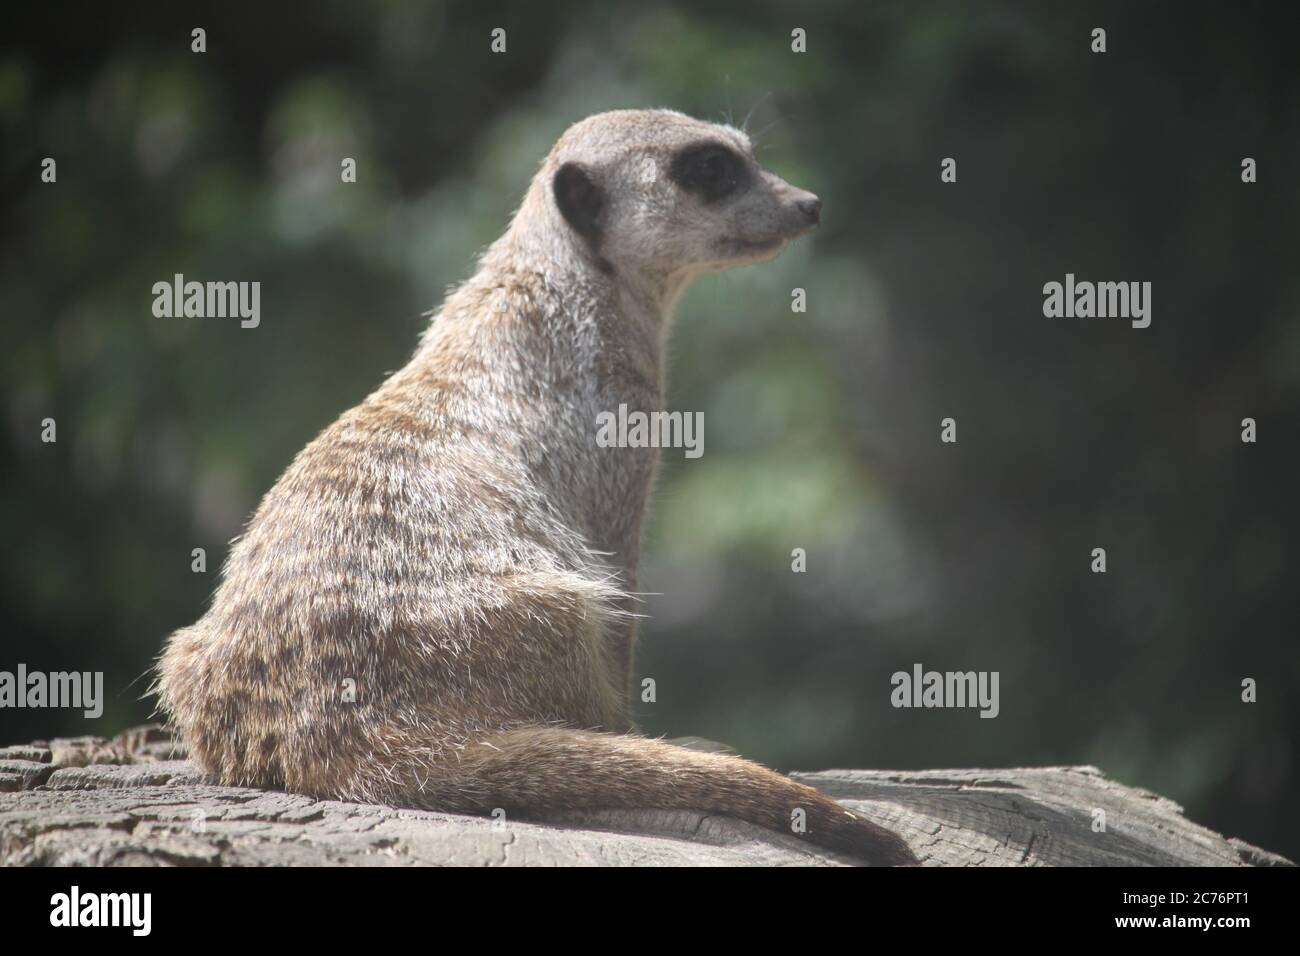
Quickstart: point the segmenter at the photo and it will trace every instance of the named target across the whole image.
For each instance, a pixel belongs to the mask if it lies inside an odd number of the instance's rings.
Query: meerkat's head
[[[748,136],[733,127],[700,121],[670,110],[612,111],[594,115],[570,127],[556,144],[539,174],[537,185],[546,189],[556,225],[586,247],[603,270],[658,279],[683,279],[697,273],[773,258],[793,239],[817,227],[822,202],[813,194],[793,186],[756,163]]]

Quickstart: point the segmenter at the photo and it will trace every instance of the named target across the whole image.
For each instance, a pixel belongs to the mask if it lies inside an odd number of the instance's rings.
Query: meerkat
[[[801,810],[808,841],[882,865],[915,862],[903,840],[813,789],[740,757],[689,749],[638,734],[629,715],[639,543],[659,450],[597,445],[597,415],[622,405],[649,413],[662,409],[664,343],[675,302],[695,275],[771,258],[819,223],[821,200],[759,166],[744,132],[665,110],[598,113],[566,129],[542,164],[506,232],[481,255],[475,275],[447,295],[409,363],[301,450],[261,503],[232,549],[207,614],[171,636],[160,658],[155,687],[160,707],[196,761],[224,783],[391,805],[537,819],[572,809],[659,808],[719,813],[789,834]]]

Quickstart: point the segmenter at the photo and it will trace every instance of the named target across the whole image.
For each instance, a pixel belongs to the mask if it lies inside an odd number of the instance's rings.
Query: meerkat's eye
[[[691,177],[702,187],[714,186],[724,181],[728,173],[726,161],[723,154],[717,151],[707,151],[692,164]]]
[[[729,149],[716,144],[706,144],[685,149],[674,159],[671,176],[682,188],[698,194],[707,202],[723,198],[736,190],[745,180],[746,168],[742,159]]]

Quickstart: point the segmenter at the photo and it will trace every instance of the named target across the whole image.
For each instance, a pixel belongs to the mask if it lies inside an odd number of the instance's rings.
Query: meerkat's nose
[[[820,211],[822,206],[821,199],[811,194],[808,198],[802,199],[797,201],[796,206],[812,224],[818,224],[820,220]]]

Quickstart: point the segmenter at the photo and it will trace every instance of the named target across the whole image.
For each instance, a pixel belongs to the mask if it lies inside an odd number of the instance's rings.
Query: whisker
[[[742,131],[748,133],[748,125],[754,113],[757,109],[764,101],[772,96],[772,91],[771,90],[759,97],[751,107],[740,127]]]

